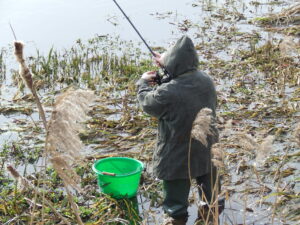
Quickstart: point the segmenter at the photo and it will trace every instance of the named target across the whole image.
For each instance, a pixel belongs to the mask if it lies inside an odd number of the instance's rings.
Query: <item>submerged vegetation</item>
[[[221,134],[219,142],[214,151],[214,159],[220,163],[219,172],[223,179],[221,195],[226,199],[225,209],[220,218],[220,224],[297,224],[300,218],[300,180],[299,167],[300,145],[299,117],[300,107],[300,74],[299,45],[295,37],[266,39],[264,32],[240,31],[236,23],[245,17],[240,11],[215,8],[207,2],[198,1],[193,6],[209,9],[214,16],[205,19],[205,23],[201,26],[194,21],[179,21],[173,24],[182,32],[188,32],[193,38],[201,59],[200,68],[212,76],[217,86],[219,103],[217,124]],[[52,48],[47,55],[36,54],[26,59],[34,76],[33,81],[46,112],[48,119],[53,108],[55,95],[65,93],[70,86],[74,88],[87,88],[93,90],[97,96],[89,112],[89,117],[79,135],[85,146],[81,153],[84,157],[83,162],[73,168],[74,173],[81,178],[79,185],[83,192],[72,191],[82,222],[86,224],[130,224],[157,224],[161,223],[163,216],[160,207],[162,200],[161,183],[150,176],[152,153],[155,147],[156,127],[157,121],[141,112],[136,102],[135,82],[143,71],[157,69],[152,65],[151,57],[143,52],[138,44],[110,36],[97,36],[85,42],[79,39],[72,48],[61,51]],[[45,134],[38,119],[37,110],[33,102],[33,97],[24,87],[23,82],[16,71],[6,72],[6,50],[0,52],[0,81],[10,74],[13,80],[13,86],[18,88],[12,102],[2,100],[0,113],[8,118],[9,125],[0,127],[0,134],[9,136],[8,140],[2,144],[0,151],[0,224],[37,224],[41,221],[45,224],[54,224],[62,222],[73,224],[78,223],[59,174],[50,166],[44,167],[43,161]],[[91,169],[94,160],[111,156],[127,156],[141,159],[147,166],[137,199],[125,200],[116,200],[98,192],[95,175]],[[5,168],[9,162],[17,168],[16,181],[9,176]],[[163,17],[159,14],[160,19],[167,19],[172,16],[172,12]],[[198,199],[192,194],[191,203]]]

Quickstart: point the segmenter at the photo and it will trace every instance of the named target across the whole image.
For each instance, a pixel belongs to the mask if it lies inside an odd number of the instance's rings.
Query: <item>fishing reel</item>
[[[171,78],[168,74],[162,75],[158,72],[160,71],[156,71],[155,76],[155,78],[153,79],[156,84],[161,85],[162,83],[166,83],[170,81],[171,79]]]

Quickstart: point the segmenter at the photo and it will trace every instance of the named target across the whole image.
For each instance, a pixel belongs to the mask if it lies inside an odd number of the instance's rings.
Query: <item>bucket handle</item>
[[[115,176],[117,175],[115,173],[105,172],[105,171],[100,173],[104,174],[102,175]]]

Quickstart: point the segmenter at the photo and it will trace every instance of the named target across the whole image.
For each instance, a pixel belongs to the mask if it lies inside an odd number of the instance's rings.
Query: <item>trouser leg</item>
[[[221,187],[221,185],[219,177],[217,175],[217,171],[216,167],[212,166],[210,173],[204,175],[196,178],[197,183],[199,192],[200,199],[205,202],[209,204],[211,204],[216,198],[217,193],[220,193]]]
[[[171,181],[164,180],[163,183],[164,199],[163,204],[163,208],[165,212],[166,213],[170,216],[174,218],[179,218],[186,217],[187,219],[188,215],[187,209],[188,207],[188,199],[190,188],[190,181],[187,179],[179,179],[175,180],[169,180]]]
[[[206,221],[208,217],[210,220],[213,219],[214,215],[217,215],[215,210],[217,209],[218,210],[218,214],[219,216],[224,209],[224,199],[220,199],[218,198],[218,194],[220,194],[221,186],[220,178],[217,174],[217,168],[213,166],[210,173],[207,174],[199,177],[198,176],[196,180],[199,187],[198,186],[199,191],[200,199],[206,203],[207,205],[202,206],[199,210],[198,214],[198,218],[202,219]],[[216,202],[216,198],[217,200],[218,207],[216,208],[214,204],[212,204]]]

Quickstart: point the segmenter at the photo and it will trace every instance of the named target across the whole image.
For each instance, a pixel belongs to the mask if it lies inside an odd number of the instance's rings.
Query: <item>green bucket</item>
[[[143,163],[138,160],[130,158],[124,157],[111,157],[96,161],[93,166],[93,170],[97,173],[98,184],[102,193],[108,194],[115,198],[119,199],[124,198],[130,198],[136,196],[140,180],[141,175],[143,168]]]

